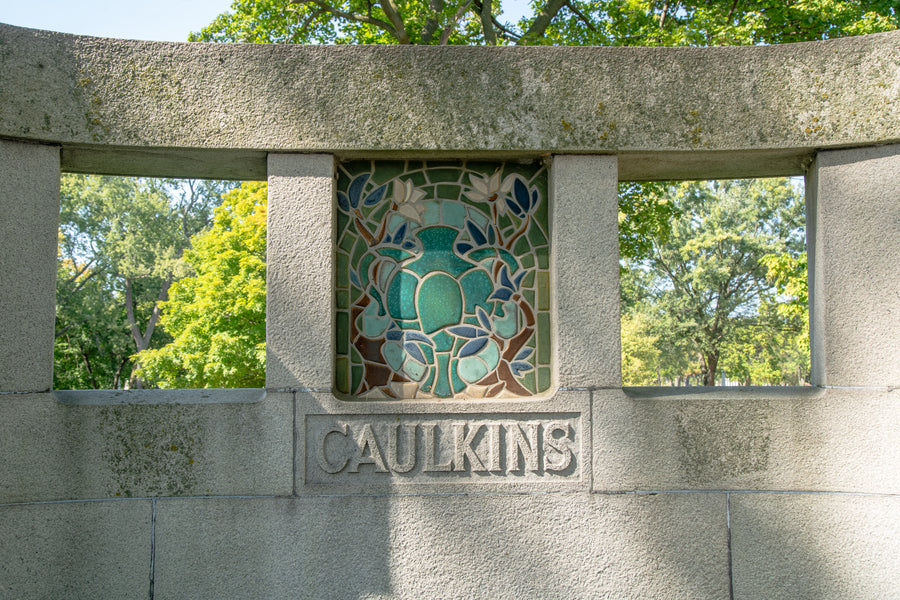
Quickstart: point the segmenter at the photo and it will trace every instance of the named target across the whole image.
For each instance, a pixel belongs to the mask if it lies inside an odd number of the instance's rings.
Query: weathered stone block
[[[0,593],[0,597],[20,600],[56,598],[77,599],[107,598],[128,599],[145,599],[150,597],[151,573],[151,502],[146,499],[121,501],[56,503],[0,506]]]
[[[330,390],[332,385],[333,337],[332,282],[334,277],[332,244],[334,225],[334,160],[330,155],[270,154],[268,159],[267,288],[267,352],[266,387],[271,389],[292,388]]]
[[[59,147],[0,140],[0,308],[0,392],[17,391],[31,392],[49,390],[52,384],[56,275],[56,258],[59,204]]]
[[[557,317],[557,357],[558,385],[563,388],[612,387],[621,385],[620,323],[619,302],[618,189],[617,160],[615,156],[556,156],[554,160],[551,173],[551,195],[553,211],[552,261],[554,268],[554,295]]]
[[[0,89],[13,90],[0,105],[0,137],[36,137],[63,145],[67,169],[136,174],[252,178],[264,175],[265,152],[310,151],[361,155],[370,152],[464,156],[620,153],[626,178],[694,178],[798,174],[812,152],[821,147],[851,147],[897,140],[900,107],[896,101],[898,32],[800,44],[713,48],[339,46],[280,44],[181,44],[92,38],[5,26],[0,27],[4,58]]]
[[[818,390],[811,388],[764,388],[729,389],[635,388],[626,393],[594,392],[592,421],[594,425],[593,490],[600,491],[708,489],[810,490],[900,493],[900,438],[897,434],[900,421],[900,391]]]
[[[900,597],[900,496],[808,494],[732,494],[730,498],[732,563],[735,600],[753,600],[761,598],[789,598],[799,600],[877,600]]]
[[[897,357],[900,346],[900,234],[900,144],[879,147],[819,152],[807,186],[809,197],[808,232],[811,281],[811,333],[813,384],[833,386],[900,386],[900,361]]]
[[[270,598],[599,598],[728,598],[727,536],[724,494],[594,495],[578,493],[525,495],[348,496],[292,499],[176,499],[159,501],[156,528],[156,598],[249,597],[263,589]]]
[[[166,403],[166,390],[156,390],[156,404],[63,405],[50,394],[18,395],[0,401],[0,481],[16,483],[0,487],[0,502],[9,502],[96,498],[199,495],[290,494],[292,488],[292,394],[270,394],[258,403]],[[196,397],[216,396],[216,390],[194,390]]]
[[[298,394],[296,428],[297,450],[296,477],[298,494],[379,493],[426,493],[436,494],[477,492],[539,492],[587,490],[589,486],[591,453],[589,396],[587,392],[557,392],[552,398],[541,401],[382,401],[348,402],[335,399],[329,394]]]

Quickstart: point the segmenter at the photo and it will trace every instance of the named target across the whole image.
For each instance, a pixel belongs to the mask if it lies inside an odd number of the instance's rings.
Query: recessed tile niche
[[[548,180],[546,165],[488,162],[357,161],[340,164],[337,170],[336,294],[335,303],[335,391],[345,399],[396,398],[511,398],[541,395],[551,388],[551,353]]]

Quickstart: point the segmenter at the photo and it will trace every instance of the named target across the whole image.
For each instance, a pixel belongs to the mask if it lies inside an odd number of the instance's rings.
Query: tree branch
[[[726,18],[726,21],[730,24],[732,18],[737,7],[738,3],[739,0],[734,0],[731,7],[729,12]]]
[[[481,22],[484,36],[486,43],[490,45],[497,45],[497,38],[493,28],[492,19],[492,4],[491,0],[481,0],[481,8],[479,12]]]
[[[305,34],[314,20],[322,14],[323,11],[320,7],[315,9],[311,9],[306,17],[301,24],[299,28],[294,35],[294,39],[301,39]]]
[[[89,269],[91,265],[95,263],[97,259],[95,257],[88,260],[83,264],[79,266],[75,258],[62,258],[63,262],[67,261],[71,262],[73,269],[73,274],[67,279],[67,284],[71,284],[75,282]],[[93,271],[88,277],[92,276],[97,271]],[[74,252],[68,252],[70,256],[74,255]]]
[[[499,32],[501,36],[508,41],[515,42],[519,40],[522,36],[509,29],[498,21],[495,17],[492,16],[492,21],[494,26]]]
[[[561,8],[566,5],[568,0],[548,0],[528,29],[521,37],[516,44],[527,43],[536,39],[543,37],[547,29]]]
[[[130,278],[125,278],[125,293],[126,315],[131,333],[136,345],[138,351],[142,350],[141,343],[142,339],[142,335],[136,321],[133,304],[132,282]]]
[[[431,14],[427,16],[420,35],[423,42],[427,43],[431,43],[438,29],[439,23],[438,19],[444,8],[444,0],[429,0],[429,7]]]
[[[81,325],[89,321],[92,318],[88,317],[77,322],[71,323],[67,325],[61,330],[55,334],[54,340],[64,335],[67,331],[76,326]]]
[[[167,299],[167,292],[172,282],[170,278],[167,278],[163,283],[155,303],[142,340],[143,348],[138,349],[140,350],[146,349],[149,345],[150,340],[155,328],[161,314],[160,303]]]
[[[663,5],[662,12],[659,19],[659,28],[662,29],[664,25],[667,15],[669,7],[669,2],[670,1],[666,0]]]
[[[443,30],[440,40],[440,45],[445,45],[448,43],[449,39],[457,25],[469,8],[473,0],[468,0],[461,5],[451,21]]]
[[[404,25],[403,20],[396,5],[393,0],[379,0],[383,10],[393,25],[396,31],[396,36],[400,44],[411,44],[410,39]]]
[[[289,4],[313,4],[337,17],[345,19],[369,24],[379,28],[385,31],[399,40],[400,40],[400,35],[390,23],[373,17],[346,12],[338,9],[332,6],[324,0],[291,0]]]
[[[566,6],[592,31],[596,31],[596,27],[590,21],[571,1],[567,1]]]

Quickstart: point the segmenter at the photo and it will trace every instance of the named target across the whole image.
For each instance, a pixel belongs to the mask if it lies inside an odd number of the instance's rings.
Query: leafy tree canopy
[[[221,387],[263,387],[265,379],[266,185],[259,182],[249,182],[225,195],[223,204],[215,212],[211,228],[193,237],[191,248],[185,251],[185,261],[195,274],[174,282],[169,291],[170,299],[163,304],[162,327],[174,340],[162,348],[144,351],[139,356],[142,377],[162,387],[174,388]]]
[[[205,227],[226,183],[75,175],[64,175],[61,180],[57,291],[56,358],[54,385],[57,389],[138,387],[142,384],[131,371],[134,366],[132,354],[167,341],[155,332],[160,313],[159,303],[166,299],[171,283],[187,273],[181,257],[193,234]]]
[[[635,285],[623,285],[625,313],[633,322],[641,322],[633,315],[644,315],[643,335],[655,336],[657,349],[672,363],[672,357],[681,356],[677,364],[659,365],[667,379],[690,373],[690,364],[698,364],[697,374],[705,385],[714,385],[720,361],[730,350],[729,374],[750,380],[749,366],[742,365],[755,354],[769,359],[778,353],[765,343],[776,341],[772,332],[786,330],[802,336],[801,328],[791,314],[779,314],[773,269],[766,265],[767,257],[778,256],[787,264],[799,262],[804,246],[804,206],[802,194],[790,180],[781,178],[716,182],[685,182],[671,186],[667,194],[678,213],[667,238],[653,238],[650,256],[640,261],[627,261],[630,274],[625,281],[638,280]],[[756,383],[769,383],[774,377],[756,376]],[[749,334],[755,330],[763,336],[757,340]],[[645,380],[649,376],[645,373],[634,379]]]
[[[502,1],[488,2],[480,0],[235,0],[230,11],[217,17],[210,25],[189,37],[193,41],[234,42],[400,44],[497,44],[689,46],[768,44],[816,40],[890,30],[900,27],[900,13],[894,0],[710,0],[688,1],[654,0],[536,0],[530,3],[531,12],[515,23],[504,17]]]

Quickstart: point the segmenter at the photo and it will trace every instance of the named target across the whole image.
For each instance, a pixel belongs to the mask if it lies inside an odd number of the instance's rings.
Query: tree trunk
[[[719,356],[717,352],[715,353],[705,353],[704,358],[706,369],[703,379],[703,386],[715,386],[716,373]]]
[[[160,303],[167,299],[167,293],[171,283],[171,279],[166,279],[163,283],[152,310],[151,315],[144,332],[141,332],[135,316],[133,298],[133,284],[130,278],[125,278],[126,314],[129,325],[138,353],[148,348],[153,333],[160,316]],[[144,386],[142,380],[136,376],[136,372],[139,368],[140,364],[136,361],[133,365],[129,381],[130,389],[140,389]]]

